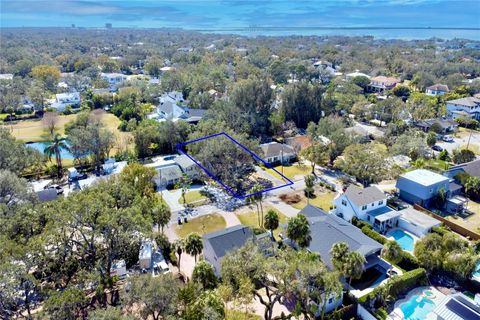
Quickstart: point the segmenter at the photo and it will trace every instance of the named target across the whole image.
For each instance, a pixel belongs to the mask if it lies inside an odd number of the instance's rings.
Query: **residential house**
[[[430,130],[434,125],[439,127],[442,131],[438,133],[445,134],[447,134],[456,131],[458,127],[458,123],[451,119],[438,118],[434,119],[430,119],[417,121],[413,125],[419,128],[423,131],[426,132],[430,131]]]
[[[285,144],[293,148],[296,153],[298,153],[303,150],[311,146],[312,144],[311,140],[310,139],[307,135],[298,135],[293,137],[289,137],[285,139]]]
[[[155,111],[155,112],[149,115],[148,118],[153,119],[160,121],[165,121],[167,120],[175,122],[181,120],[191,123],[197,123],[202,118],[206,111],[207,110],[201,109],[191,109],[183,105],[184,101],[183,95],[181,92],[171,91],[173,92],[164,93],[159,99],[160,102]]]
[[[434,227],[441,226],[441,221],[438,220],[410,206],[399,211],[398,211],[401,215],[399,219],[398,227],[399,227],[416,235],[419,237],[426,235]]]
[[[243,246],[249,240],[253,240],[254,236],[253,231],[248,226],[240,225],[231,227],[203,235],[203,255],[206,261],[212,265],[217,276],[221,276],[221,260],[226,254],[228,252]]]
[[[461,117],[465,117],[480,120],[480,99],[475,97],[466,97],[458,99],[446,101],[447,117],[455,119]]]
[[[55,96],[55,100],[51,103],[50,107],[54,109],[58,112],[64,112],[67,106],[71,106],[72,108],[76,108],[80,106],[81,101],[80,94],[79,92],[73,92],[69,93],[64,93],[56,94]]]
[[[284,163],[289,163],[296,158],[296,154],[295,149],[291,146],[287,144],[282,144],[275,142],[268,143],[262,144],[260,146],[263,152],[263,158],[266,162],[270,164]]]
[[[379,275],[375,283],[380,283],[382,278],[386,278],[386,273],[392,266],[380,257],[381,251],[383,247],[380,243],[365,235],[361,230],[337,216],[327,213],[321,209],[312,205],[308,205],[299,212],[306,216],[310,226],[311,236],[311,240],[307,249],[311,252],[319,254],[322,260],[329,269],[333,269],[333,265],[330,250],[335,243],[343,242],[347,244],[350,250],[355,251],[363,255],[366,261],[364,265],[365,272],[373,267]],[[341,303],[341,300],[332,299],[332,297],[328,300],[327,311],[331,311]]]
[[[469,162],[453,166],[448,169],[444,174],[446,176],[450,178],[454,178],[458,173],[465,173],[471,176],[480,177],[480,159]]]
[[[154,178],[154,181],[157,186],[162,187],[166,186],[173,185],[179,181],[185,173],[189,178],[194,179],[198,179],[200,176],[200,171],[198,167],[190,158],[185,155],[173,155],[171,156],[160,157],[153,159],[153,163],[146,164],[145,166],[154,168],[157,172]]]
[[[396,86],[397,83],[400,83],[400,79],[392,77],[380,76],[376,76],[378,77],[373,77],[370,79],[370,83],[367,87],[367,91],[377,93],[385,93],[385,91],[392,89]]]
[[[397,226],[401,213],[387,206],[387,197],[381,190],[374,186],[367,187],[362,189],[354,185],[351,185],[334,200],[335,205],[334,214],[351,223],[353,217],[366,221],[371,224],[374,228],[380,232],[385,232],[386,230]]]
[[[480,320],[480,295],[476,294],[474,299],[472,299],[461,292],[457,292],[448,296],[441,300],[439,302],[433,310],[434,314],[431,319],[438,320]]]
[[[100,77],[104,80],[109,83],[111,92],[112,91],[116,91],[118,86],[125,82],[129,78],[125,75],[120,73],[101,73]]]
[[[441,189],[448,193],[449,187],[449,178],[431,171],[423,169],[418,169],[406,173],[400,176],[397,181],[396,186],[399,190],[400,198],[412,204],[418,204],[422,206],[427,207],[431,204],[432,200],[439,192]]]
[[[426,95],[433,96],[440,96],[445,94],[449,92],[449,89],[447,85],[440,84],[436,84],[426,88]]]
[[[370,79],[370,76],[364,73],[360,72],[358,71],[360,70],[355,70],[355,72],[346,74],[346,80],[349,81],[355,78],[356,77],[365,77],[369,79]]]

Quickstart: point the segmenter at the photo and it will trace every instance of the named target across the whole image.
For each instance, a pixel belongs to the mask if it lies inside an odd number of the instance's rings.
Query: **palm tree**
[[[178,256],[178,267],[179,273],[181,269],[180,270],[181,264],[180,266],[181,260],[181,256],[184,250],[185,246],[184,240],[182,239],[177,239],[172,245],[173,249],[174,249]]]
[[[271,231],[272,236],[273,238],[273,230],[277,229],[279,225],[279,217],[276,211],[272,209],[271,209],[267,211],[267,212],[264,219],[264,227]]]
[[[309,223],[306,217],[299,213],[296,217],[289,219],[287,227],[287,234],[288,238],[295,242],[300,248],[304,248],[308,247],[312,239],[311,234]]]
[[[202,239],[198,234],[194,233],[187,235],[187,237],[185,243],[185,252],[186,252],[191,255],[194,255],[195,263],[197,262],[197,255],[201,254],[201,253],[203,249],[203,244]]]
[[[343,242],[339,242],[334,244],[330,250],[331,259],[332,263],[336,270],[341,271],[342,271],[349,251],[349,247],[347,243]]]
[[[51,162],[51,159],[52,155],[55,155],[56,163],[59,177],[62,170],[61,151],[64,150],[69,150],[69,148],[64,138],[62,138],[59,134],[55,134],[55,135],[49,145],[44,149],[44,152],[48,157]]]
[[[305,188],[304,193],[307,199],[307,204],[309,204],[309,200],[314,194],[314,187],[315,177],[312,175],[308,175],[304,177],[305,184]]]
[[[361,254],[355,251],[352,251],[348,253],[344,267],[344,268],[343,272],[346,277],[349,277],[347,295],[349,291],[352,279],[358,279],[362,276],[364,269],[364,265],[366,261],[365,257]]]
[[[399,244],[395,241],[391,240],[384,244],[381,254],[383,258],[384,258],[393,264],[398,264],[402,259],[402,249]]]
[[[164,226],[166,226],[169,222],[171,218],[171,212],[169,207],[162,201],[152,209],[153,213],[153,216],[155,221],[161,229],[161,232],[163,235],[164,231]]]
[[[261,228],[263,228],[263,204],[262,206],[263,195],[262,190],[263,192],[263,188],[260,184],[256,184],[249,190],[249,194],[253,194],[251,196],[247,198],[247,202],[251,203],[255,203],[256,207],[257,205],[257,210],[259,226]]]

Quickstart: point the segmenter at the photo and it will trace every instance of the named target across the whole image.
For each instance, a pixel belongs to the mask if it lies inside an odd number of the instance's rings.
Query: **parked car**
[[[62,187],[57,184],[53,184],[49,186],[45,189],[52,189],[56,190],[57,195],[62,194],[64,191]]]
[[[441,139],[445,142],[454,142],[454,139],[450,136],[445,136]]]
[[[443,148],[442,147],[438,145],[434,145],[432,148],[433,150],[441,152],[439,151],[443,151]]]

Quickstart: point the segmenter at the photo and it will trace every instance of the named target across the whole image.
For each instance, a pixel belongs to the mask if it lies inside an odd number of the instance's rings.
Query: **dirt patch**
[[[296,193],[291,193],[289,194],[281,194],[279,197],[282,201],[289,205],[298,203],[302,200],[300,195]]]

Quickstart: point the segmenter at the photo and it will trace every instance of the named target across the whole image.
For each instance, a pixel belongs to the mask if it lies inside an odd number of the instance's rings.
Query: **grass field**
[[[257,228],[259,227],[258,220],[258,215],[257,211],[251,211],[243,213],[238,213],[237,216],[240,221],[243,225],[245,225],[249,226],[253,228]],[[279,224],[286,224],[288,219],[288,218],[277,210],[272,207],[267,206],[263,208],[264,212],[264,217],[268,211],[268,210],[272,209],[277,212],[277,213],[279,217]],[[274,232],[274,236],[277,238],[281,230],[278,227]]]
[[[201,194],[199,190],[192,190],[194,191],[190,191],[185,194],[186,203],[188,204],[197,203],[202,203],[207,200],[207,198]],[[181,204],[184,204],[183,199],[181,196],[180,199],[177,201]]]
[[[290,205],[295,208],[300,210],[304,208],[308,204],[318,207],[328,212],[333,204],[333,200],[335,196],[334,192],[326,190],[322,190],[317,187],[315,190],[315,198],[307,200],[303,192],[296,194],[300,195],[301,201]]]
[[[311,168],[310,166],[294,164],[292,165],[283,167],[283,175],[284,175],[291,180],[295,180],[295,176],[302,176],[307,175],[311,173]],[[264,168],[268,173],[276,177],[279,175],[273,170],[269,168]],[[278,172],[282,173],[282,166],[276,166],[274,167]],[[303,179],[303,177],[297,177],[297,181]]]
[[[224,218],[219,214],[215,213],[201,216],[190,220],[188,222],[181,225],[175,225],[174,229],[176,233],[179,237],[184,238],[191,233],[197,233],[201,235],[212,232],[217,231],[226,227],[226,223]]]

